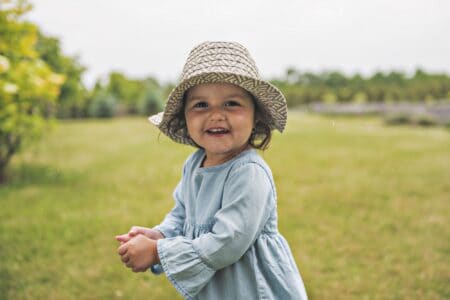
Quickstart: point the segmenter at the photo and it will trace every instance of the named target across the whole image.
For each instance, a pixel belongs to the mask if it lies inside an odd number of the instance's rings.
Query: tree
[[[121,110],[127,113],[133,114],[138,113],[139,103],[143,96],[143,85],[142,81],[134,79],[129,79],[123,74],[119,72],[112,72],[109,76],[109,82],[107,88],[110,93],[119,101],[120,106],[122,106]]]
[[[88,114],[90,117],[101,118],[110,118],[116,115],[117,105],[117,100],[114,95],[111,94],[106,91],[104,91],[95,94],[88,108]]]
[[[53,72],[50,68],[39,56],[35,46],[38,36],[38,30],[36,26],[28,22],[21,20],[22,16],[31,9],[31,5],[22,0],[12,1],[0,0],[0,137],[0,181],[4,181],[6,177],[6,168],[13,155],[28,142],[41,136],[45,129],[52,121],[51,108],[59,94],[61,85],[64,81],[64,76]]]
[[[160,112],[163,108],[163,99],[162,90],[158,83],[156,79],[149,77],[143,81],[144,89],[144,93],[139,103],[139,113],[143,115],[151,115]]]
[[[59,40],[55,38],[46,36],[42,32],[38,32],[38,40],[36,45],[36,49],[41,59],[49,65],[53,71],[65,75],[66,79],[61,87],[61,91],[58,98],[57,115],[60,118],[69,118],[86,117],[86,108],[87,91],[82,81],[82,75],[86,69],[85,67],[81,66],[76,57],[71,57],[67,56],[62,53]]]

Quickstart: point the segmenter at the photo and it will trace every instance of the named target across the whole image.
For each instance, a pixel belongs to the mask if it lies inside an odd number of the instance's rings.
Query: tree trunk
[[[16,153],[20,146],[20,143],[21,139],[17,137],[14,141],[10,136],[8,136],[7,151],[6,155],[4,157],[0,157],[0,184],[6,182],[7,178],[6,173],[6,169],[13,155]]]
[[[0,185],[4,183],[5,181],[6,183],[6,176],[5,169],[0,169]]]

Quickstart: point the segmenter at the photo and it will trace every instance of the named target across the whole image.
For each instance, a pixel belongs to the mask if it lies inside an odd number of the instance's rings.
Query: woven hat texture
[[[185,92],[190,88],[196,85],[210,83],[228,83],[236,85],[250,92],[256,99],[258,105],[264,109],[268,115],[269,119],[269,126],[272,130],[276,129],[281,132],[284,130],[287,119],[287,109],[285,97],[276,87],[268,82],[261,79],[255,62],[246,48],[240,44],[235,42],[204,42],[193,48],[189,54],[181,75],[178,85],[173,89],[169,95],[164,111],[149,117],[149,121],[155,125],[165,134],[175,141],[180,143],[193,145],[192,140],[187,137],[187,129],[174,132],[168,131],[168,123],[171,118],[178,113],[183,106],[183,97]]]

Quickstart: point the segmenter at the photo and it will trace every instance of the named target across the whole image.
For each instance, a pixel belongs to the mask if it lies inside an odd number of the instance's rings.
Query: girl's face
[[[203,165],[208,166],[220,164],[232,158],[244,150],[249,146],[248,142],[254,123],[255,108],[251,95],[243,89],[237,86],[230,84],[221,83],[217,84],[207,84],[197,85],[186,91],[185,116],[188,132],[195,143],[204,149],[206,153],[206,159]]]

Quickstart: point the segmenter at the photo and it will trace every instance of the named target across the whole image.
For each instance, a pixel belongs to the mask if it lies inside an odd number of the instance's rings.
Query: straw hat
[[[180,143],[193,145],[192,141],[187,135],[187,129],[174,132],[169,130],[168,125],[169,120],[181,110],[183,106],[183,98],[185,91],[196,85],[210,83],[228,83],[236,85],[250,92],[256,99],[260,107],[264,109],[268,115],[270,129],[276,129],[281,132],[284,130],[287,118],[287,109],[285,97],[276,87],[268,82],[261,79],[254,61],[245,47],[238,43],[234,42],[204,42],[192,49],[184,66],[179,83],[171,92],[168,98],[164,111],[149,117],[149,121],[160,129],[165,134],[175,141]]]

